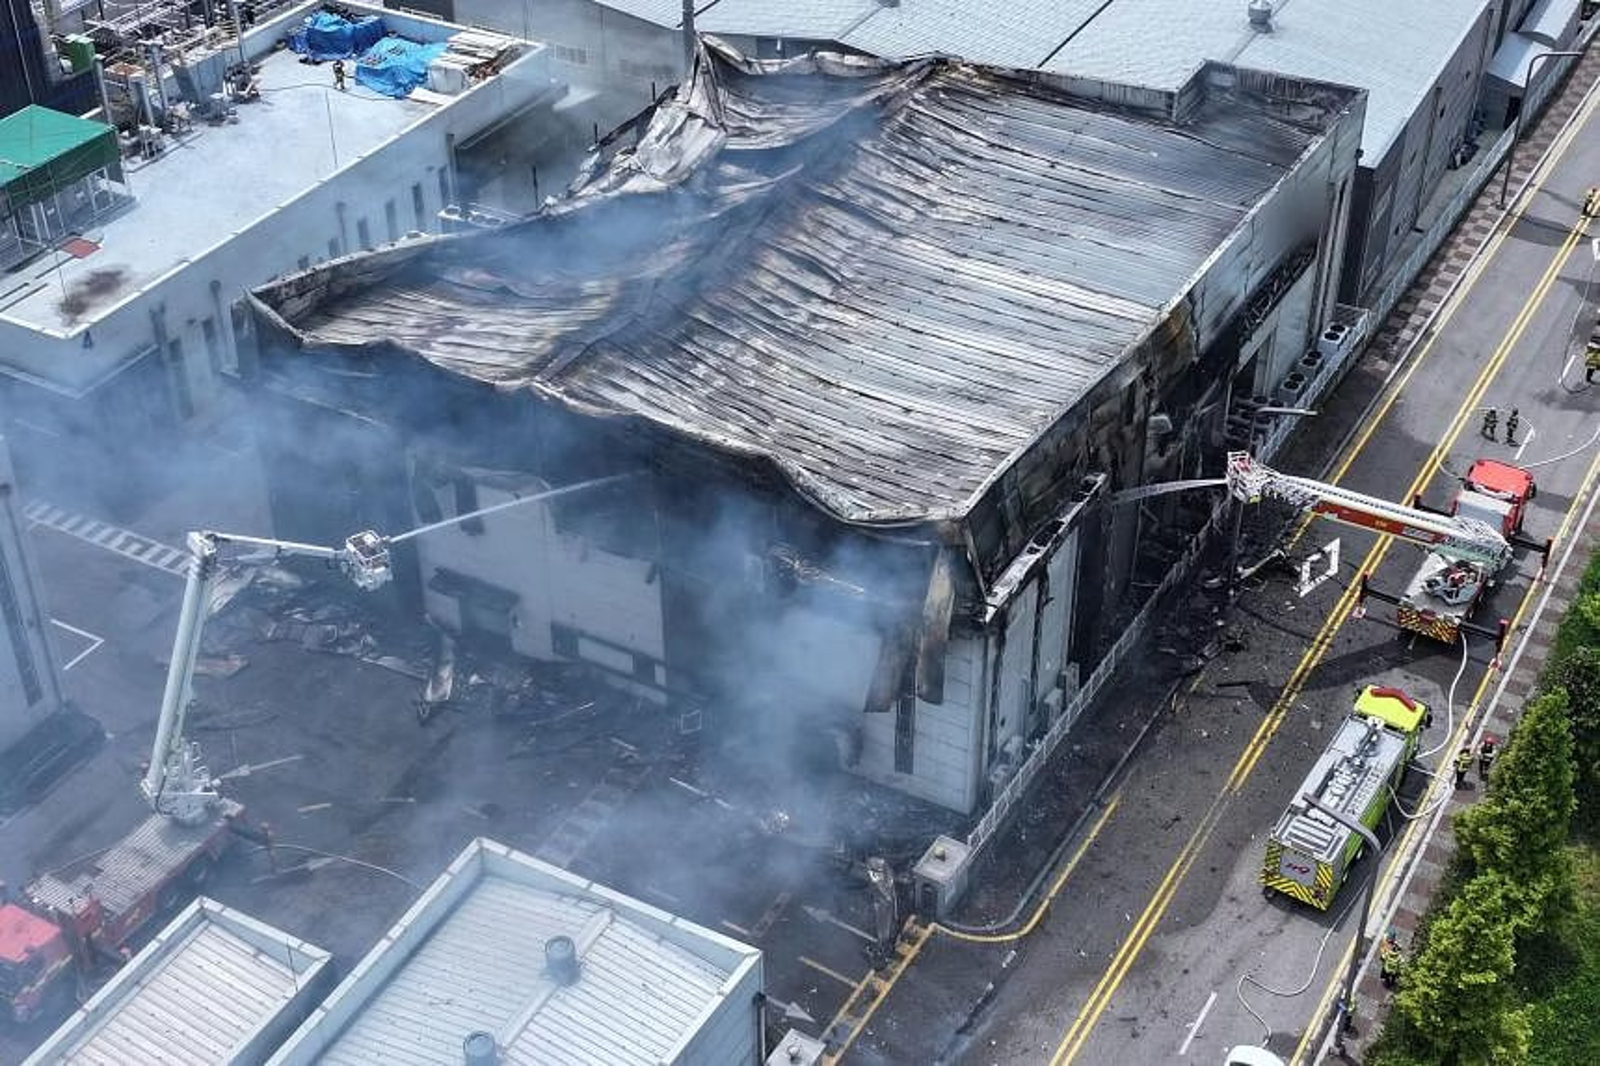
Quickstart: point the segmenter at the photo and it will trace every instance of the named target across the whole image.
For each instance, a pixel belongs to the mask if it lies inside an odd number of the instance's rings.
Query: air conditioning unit
[[[1300,370],[1290,372],[1279,386],[1277,392],[1277,399],[1282,406],[1297,406],[1305,390],[1308,380]]]
[[[1345,354],[1353,337],[1350,327],[1341,323],[1331,323],[1323,331],[1317,340],[1317,350],[1326,358],[1337,360]]]

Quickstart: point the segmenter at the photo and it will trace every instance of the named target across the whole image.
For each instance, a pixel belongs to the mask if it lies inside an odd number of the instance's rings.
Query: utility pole
[[[1557,57],[1581,57],[1584,53],[1575,51],[1552,51],[1530,57],[1525,72],[1523,103],[1519,108],[1514,126],[1513,139],[1508,149],[1504,173],[1497,206],[1503,208],[1506,203],[1509,182],[1515,159],[1515,154],[1520,135],[1525,106],[1532,94],[1534,68],[1539,62]]]
[[[1356,977],[1365,948],[1366,933],[1372,898],[1377,878],[1376,863],[1381,846],[1375,835],[1356,819],[1326,805],[1308,792],[1301,796],[1302,801],[1363,838],[1373,858],[1374,869],[1365,886],[1359,924],[1356,933],[1356,940],[1345,979],[1341,1016],[1335,1034],[1335,1047],[1342,1054],[1344,1050],[1344,1033],[1353,1027],[1354,1002],[1353,997]]]

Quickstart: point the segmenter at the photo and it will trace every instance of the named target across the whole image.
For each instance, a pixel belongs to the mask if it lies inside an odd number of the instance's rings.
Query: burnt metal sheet
[[[759,65],[707,46],[693,84],[654,114],[637,147],[597,164],[564,202],[510,228],[343,260],[260,290],[268,327],[309,349],[375,357],[409,353],[449,372],[597,416],[630,416],[736,456],[769,460],[801,495],[845,522],[886,524],[965,518],[984,491],[1174,310],[1219,251],[1250,227],[1250,214],[1334,121],[1345,98],[1328,93],[1321,107],[1292,107],[1238,87],[1184,98],[1184,120],[1073,96],[1052,78],[935,59],[900,63],[827,55]]]

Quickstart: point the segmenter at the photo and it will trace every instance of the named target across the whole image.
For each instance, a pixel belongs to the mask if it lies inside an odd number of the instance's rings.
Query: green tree
[[[1544,679],[1548,688],[1565,690],[1567,697],[1577,775],[1575,783],[1578,807],[1582,815],[1576,824],[1593,826],[1600,822],[1600,645],[1578,647],[1552,664]]]
[[[1568,657],[1579,648],[1600,646],[1600,587],[1592,587],[1600,584],[1600,560],[1596,560],[1585,574],[1582,589],[1563,618],[1552,648],[1552,658],[1557,661]]]
[[[1407,969],[1395,1004],[1422,1039],[1436,1051],[1442,1061],[1465,1063],[1520,1063],[1526,1059],[1529,1036],[1527,1020],[1519,1010],[1512,978],[1515,965],[1515,936],[1511,916],[1514,906],[1509,879],[1492,871],[1472,878],[1429,926],[1424,947]]]
[[[1522,717],[1495,764],[1487,797],[1455,818],[1456,838],[1475,871],[1499,873],[1507,879],[1512,919],[1519,935],[1544,929],[1557,908],[1568,898],[1571,882],[1570,862],[1564,849],[1575,804],[1573,750],[1565,690],[1553,690],[1526,704]]]

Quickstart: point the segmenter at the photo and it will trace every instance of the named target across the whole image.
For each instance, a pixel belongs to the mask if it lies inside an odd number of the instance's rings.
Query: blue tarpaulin
[[[289,46],[295,52],[320,61],[350,58],[366,51],[383,38],[386,31],[382,18],[378,16],[367,16],[353,22],[343,17],[327,11],[320,11],[306,17],[303,26],[290,35]]]
[[[426,81],[429,64],[448,47],[443,43],[424,44],[391,36],[380,41],[359,57],[355,70],[356,81],[384,95],[399,98],[407,96],[412,89]]]

